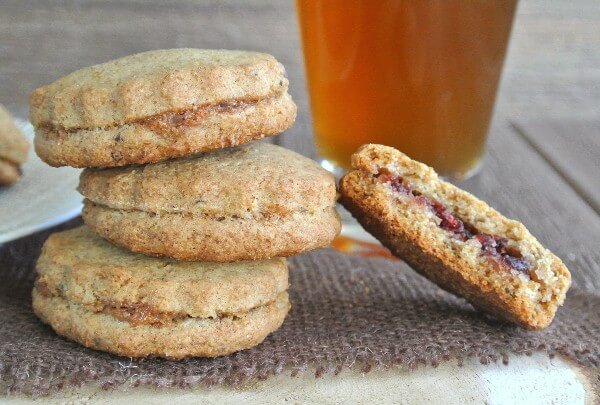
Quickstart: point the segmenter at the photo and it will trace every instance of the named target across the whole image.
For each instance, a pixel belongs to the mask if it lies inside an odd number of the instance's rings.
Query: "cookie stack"
[[[141,53],[77,71],[31,93],[31,119],[36,129],[35,150],[48,165],[84,167],[78,189],[84,196],[83,227],[51,235],[45,244],[37,266],[38,275],[33,292],[33,311],[58,333],[88,347],[131,357],[157,356],[175,359],[191,356],[221,356],[256,345],[281,325],[290,307],[288,299],[288,269],[284,257],[328,245],[340,231],[340,221],[335,209],[335,179],[314,162],[289,150],[263,142],[247,142],[278,134],[292,125],[297,109],[287,92],[288,84],[283,66],[270,55],[249,52],[178,49]]]

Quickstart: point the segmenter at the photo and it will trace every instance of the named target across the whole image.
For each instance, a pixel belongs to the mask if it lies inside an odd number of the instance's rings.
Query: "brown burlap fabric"
[[[218,359],[191,359],[177,362],[154,359],[137,361],[87,349],[56,335],[33,315],[30,304],[30,293],[34,276],[34,264],[43,241],[50,232],[43,232],[0,247],[0,372],[3,393],[25,392],[34,395],[41,395],[68,385],[79,385],[93,380],[106,386],[121,385],[189,386],[199,384],[235,384],[253,378],[263,378],[282,372],[336,373],[345,368],[358,367],[365,371],[375,367],[433,365],[445,360],[477,356],[483,361],[508,361],[509,354],[539,351],[562,354],[595,370],[600,369],[600,296],[572,289],[552,325],[544,332],[531,332],[484,318],[463,301],[446,293],[416,274],[401,262],[345,255],[332,250],[322,250],[291,259],[291,299],[293,307],[282,328],[256,348]],[[71,227],[81,222],[76,220],[59,228]]]

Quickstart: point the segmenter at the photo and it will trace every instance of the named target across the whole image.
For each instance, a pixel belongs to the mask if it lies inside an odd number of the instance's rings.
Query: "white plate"
[[[55,225],[75,217],[81,212],[82,202],[82,196],[76,191],[80,170],[68,167],[54,168],[49,166],[40,160],[35,153],[32,145],[27,162],[22,166],[23,176],[16,184],[8,187],[0,187],[0,244]],[[18,125],[31,143],[33,139],[33,128],[30,123],[22,120],[17,120]]]

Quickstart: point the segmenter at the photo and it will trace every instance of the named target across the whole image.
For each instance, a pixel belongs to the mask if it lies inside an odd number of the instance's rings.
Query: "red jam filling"
[[[465,241],[475,238],[481,245],[481,249],[482,253],[494,259],[498,262],[511,269],[524,273],[529,273],[529,263],[522,256],[519,252],[506,246],[507,239],[502,237],[481,232],[463,221],[458,217],[451,213],[450,210],[438,201],[424,196],[416,190],[411,190],[410,185],[400,177],[393,176],[389,171],[382,169],[375,177],[383,183],[389,183],[392,189],[397,193],[412,197],[419,203],[427,207],[441,220],[438,226],[443,229],[452,233],[456,238]]]

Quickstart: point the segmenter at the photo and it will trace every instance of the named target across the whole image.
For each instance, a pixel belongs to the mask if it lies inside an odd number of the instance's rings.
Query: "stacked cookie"
[[[180,49],[141,53],[78,71],[31,93],[31,118],[36,129],[35,150],[49,165],[83,167],[79,188],[85,198],[83,216],[86,226],[52,235],[45,244],[37,266],[38,275],[33,292],[33,308],[37,315],[60,334],[89,347],[131,357],[158,356],[169,358],[224,355],[256,345],[282,324],[290,306],[288,299],[288,269],[284,257],[328,245],[341,229],[335,206],[335,179],[311,160],[283,148],[262,142],[247,142],[280,133],[292,125],[297,110],[287,91],[288,84],[283,67],[272,56],[251,52]]]
[[[18,181],[22,175],[21,166],[26,161],[29,148],[29,144],[10,114],[1,104],[0,106],[0,186],[6,186],[11,185]]]

